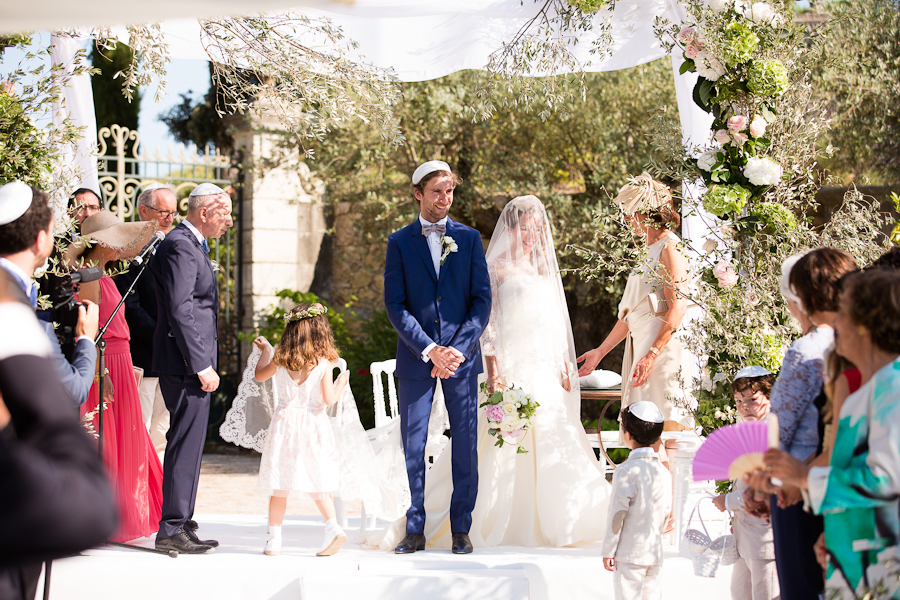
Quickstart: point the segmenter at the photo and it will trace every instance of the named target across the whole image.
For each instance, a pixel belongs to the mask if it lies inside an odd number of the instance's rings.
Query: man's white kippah
[[[33,198],[33,192],[30,186],[20,181],[13,181],[0,187],[0,226],[13,222],[23,215],[31,205]]]
[[[664,423],[664,417],[660,410],[653,402],[647,401],[639,401],[628,406],[628,410],[636,417],[643,421],[653,423]]]
[[[770,371],[761,366],[755,365],[751,365],[738,371],[734,377],[735,380],[743,378],[759,377],[772,374]]]
[[[451,171],[450,167],[446,162],[438,160],[432,160],[420,165],[415,171],[412,177],[412,181],[413,185],[417,185],[422,179],[424,177],[430,173],[437,171]]]
[[[196,186],[189,196],[202,196],[218,194],[226,194],[225,190],[214,184],[210,183],[201,183],[200,185]]]

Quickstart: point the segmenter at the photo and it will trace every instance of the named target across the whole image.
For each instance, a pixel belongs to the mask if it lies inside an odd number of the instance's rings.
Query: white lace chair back
[[[375,426],[378,428],[387,424],[398,416],[398,401],[394,374],[396,367],[396,359],[391,359],[383,361],[370,363],[370,370],[373,380],[373,385],[375,420]],[[383,375],[387,377],[388,403],[386,407],[384,388]]]

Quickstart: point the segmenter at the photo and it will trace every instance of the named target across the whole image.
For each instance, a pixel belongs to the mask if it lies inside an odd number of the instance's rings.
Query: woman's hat
[[[628,182],[620,190],[614,201],[627,214],[642,213],[659,208],[671,202],[671,193],[668,187],[652,178],[648,173],[644,172],[639,176],[629,178]]]
[[[120,258],[129,259],[137,255],[140,251],[153,236],[157,229],[157,225],[155,221],[124,222],[109,210],[101,210],[83,221],[81,228],[81,238],[70,244],[66,251],[65,260],[67,264],[72,265],[95,243],[102,246],[115,249],[121,254]]]

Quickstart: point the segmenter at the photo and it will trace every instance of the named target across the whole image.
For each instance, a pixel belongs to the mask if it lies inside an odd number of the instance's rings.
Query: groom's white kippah
[[[628,406],[628,410],[636,417],[646,422],[655,423],[664,423],[664,416],[656,405],[650,401],[638,401]]]
[[[31,187],[20,181],[13,181],[0,187],[0,226],[13,222],[23,215],[31,205],[33,198],[33,193]]]
[[[218,194],[226,194],[225,190],[214,184],[210,183],[202,183],[197,186],[194,189],[190,194],[190,196],[202,196]]]
[[[451,172],[450,166],[446,162],[438,160],[432,160],[420,165],[414,172],[412,179],[413,185],[417,185],[422,179],[424,177],[430,173],[437,171],[444,171]]]
[[[756,365],[751,365],[738,371],[734,377],[735,381],[742,378],[758,377],[772,374],[771,372],[763,367]]]

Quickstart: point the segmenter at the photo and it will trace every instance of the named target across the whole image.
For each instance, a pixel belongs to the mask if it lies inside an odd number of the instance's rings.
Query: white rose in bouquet
[[[777,184],[780,180],[783,174],[783,169],[779,164],[767,158],[750,157],[742,172],[752,184],[759,186]]]
[[[720,12],[727,9],[731,7],[732,3],[731,0],[705,0],[706,6],[716,12]]]
[[[508,432],[512,431],[516,429],[513,425],[509,423],[504,421],[499,424],[499,429],[503,432]]]
[[[509,404],[514,404],[516,401],[516,395],[514,390],[506,390],[502,392],[503,402]]]
[[[506,415],[517,415],[518,411],[515,403],[505,403],[502,405],[503,411]]]
[[[744,16],[756,23],[768,23],[774,25],[778,25],[781,19],[780,16],[774,8],[765,2],[755,2],[749,9],[744,12]]]
[[[712,168],[718,160],[717,155],[721,148],[712,148],[704,151],[697,159],[697,166],[704,171],[710,172]]]

